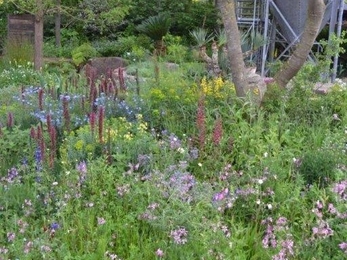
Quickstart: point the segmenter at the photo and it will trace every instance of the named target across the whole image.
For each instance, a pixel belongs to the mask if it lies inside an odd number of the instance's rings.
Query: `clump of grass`
[[[19,65],[25,65],[31,62],[33,62],[34,58],[34,47],[32,43],[27,40],[20,40],[16,38],[11,38],[6,41],[4,48],[4,61],[7,62],[15,63]]]
[[[335,180],[335,169],[337,165],[337,160],[335,155],[331,152],[322,150],[316,151],[309,151],[305,153],[299,166],[298,169],[299,172],[303,178],[306,184],[311,185],[316,184],[321,188],[325,187],[333,181]]]

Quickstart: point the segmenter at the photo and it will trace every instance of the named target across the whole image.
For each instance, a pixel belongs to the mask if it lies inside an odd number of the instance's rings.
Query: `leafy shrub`
[[[327,151],[319,150],[317,151],[310,151],[305,153],[301,159],[300,167],[299,165],[298,170],[299,173],[303,178],[306,184],[309,185],[317,184],[320,187],[325,187],[333,181],[335,180],[335,172],[337,164],[336,156],[334,153]]]
[[[312,126],[319,125],[326,122],[326,116],[332,116],[327,106],[326,101],[324,97],[318,94],[314,94],[311,87],[304,86],[302,87],[295,87],[289,92],[285,106],[285,111],[288,118],[292,123],[307,125]]]
[[[165,58],[171,62],[180,63],[184,62],[188,56],[188,48],[182,44],[182,38],[178,36],[173,36],[169,34],[163,37],[163,39],[167,47],[167,54]]]
[[[78,66],[79,66],[86,62],[89,59],[93,57],[98,56],[98,52],[97,51],[92,45],[88,43],[85,43],[80,46],[72,50],[72,53],[71,51],[73,61],[77,67]]]
[[[0,139],[0,147],[1,145],[0,154],[0,162],[1,160],[0,169],[1,173],[5,172],[12,167],[16,166],[22,160],[29,159],[30,155],[30,140],[29,129],[22,130],[18,127],[14,127],[10,129],[4,127],[0,127],[1,132]]]
[[[116,41],[102,40],[98,41],[94,41],[92,44],[97,51],[100,55],[106,57],[115,56],[127,58],[131,61],[131,59],[125,55],[130,52],[137,60],[141,60],[145,55],[144,50],[150,48],[150,41],[148,37],[144,36],[135,36],[131,36],[123,37],[119,37]]]
[[[45,58],[46,57],[58,57],[71,58],[72,53],[73,49],[77,47],[78,45],[77,46],[71,45],[62,45],[62,46],[58,48],[53,41],[45,41],[44,44],[43,50]]]

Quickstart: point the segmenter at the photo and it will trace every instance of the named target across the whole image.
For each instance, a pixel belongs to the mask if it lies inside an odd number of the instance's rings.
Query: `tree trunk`
[[[307,18],[303,34],[300,41],[297,46],[297,47],[286,63],[282,67],[279,72],[275,75],[274,79],[280,87],[285,88],[288,83],[298,72],[305,62],[307,58],[317,36],[319,32],[325,10],[324,0],[308,0],[308,5]]]
[[[61,46],[61,9],[60,11],[61,5],[61,0],[56,0],[56,5],[57,11],[55,15],[55,41],[56,47],[60,48]]]
[[[249,87],[247,81],[246,75],[244,75],[245,68],[245,64],[243,59],[243,55],[241,47],[241,43],[240,34],[238,29],[236,13],[235,8],[235,0],[216,0],[216,4],[221,14],[221,16],[224,26],[225,32],[227,36],[227,41],[228,59],[230,64],[230,68],[232,75],[232,80],[235,85],[236,93],[238,97],[245,97]]]
[[[39,70],[42,69],[43,65],[43,4],[42,0],[36,0],[37,10],[37,11],[35,15],[35,49],[34,62],[34,66],[35,70]]]

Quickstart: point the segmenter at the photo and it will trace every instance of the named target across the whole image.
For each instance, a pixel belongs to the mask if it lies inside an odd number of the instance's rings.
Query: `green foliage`
[[[183,45],[181,37],[168,34],[169,35],[165,35],[163,39],[165,43],[167,50],[166,56],[165,57],[168,61],[178,63],[182,63],[187,60],[188,56],[188,49],[187,47]]]
[[[73,49],[78,47],[79,46],[84,42],[85,42],[86,38],[80,35],[79,34],[76,30],[66,28],[62,28],[61,31],[61,47],[58,48],[55,43],[55,37],[51,37],[45,40],[44,43],[44,56],[47,57],[58,57],[71,58],[71,53]]]
[[[110,34],[114,33],[122,22],[124,18],[128,13],[130,9],[130,1],[118,0],[113,0],[109,1],[105,0],[82,0],[79,6],[80,13],[79,14],[82,18],[80,22],[87,36],[91,39],[98,35],[110,36]]]
[[[198,47],[200,47],[204,46],[213,40],[214,38],[213,34],[208,34],[208,32],[203,28],[199,28],[190,32],[191,37],[194,39]]]
[[[144,21],[150,16],[154,16],[161,13],[168,13],[172,20],[172,25],[170,30],[173,35],[181,36],[186,41],[189,37],[186,33],[193,30],[196,28],[203,27],[210,31],[215,30],[218,25],[215,21],[218,21],[218,13],[215,7],[211,1],[194,1],[188,0],[176,1],[162,0],[158,2],[154,1],[138,0],[133,0],[133,6],[127,18],[131,25],[128,26],[129,34],[136,32],[132,27],[131,23],[138,24],[139,21]]]
[[[98,56],[98,52],[97,51],[92,45],[88,43],[85,43],[80,46],[72,50],[72,53],[71,51],[73,61],[76,66],[80,66],[84,63],[89,59],[93,57]]]
[[[330,184],[336,179],[335,176],[336,167],[338,162],[335,154],[330,151],[318,150],[319,151],[313,150],[315,151],[309,151],[304,154],[301,159],[300,166],[298,167],[298,171],[305,181],[306,185],[311,185],[315,184],[322,188],[326,187]]]
[[[139,61],[143,60],[147,54],[147,50],[151,48],[151,44],[149,38],[145,36],[125,36],[123,37],[119,37],[117,40],[113,41],[108,40],[94,41],[93,46],[101,56],[109,57],[111,56],[122,57],[130,61],[130,62]]]
[[[147,83],[142,92],[145,99],[150,100],[148,103],[151,113],[151,122],[153,127],[163,127],[178,134],[185,132],[185,130],[190,129],[193,123],[192,118],[195,114],[198,97],[198,93],[197,88],[192,81],[184,78],[181,73],[182,71],[179,67],[175,69],[171,69],[166,67],[165,63],[154,63],[151,67],[153,70],[152,74],[158,73],[156,84],[152,81]],[[170,122],[174,122],[171,120],[178,120],[182,122],[179,126],[175,125],[171,128]]]
[[[162,39],[168,32],[171,25],[171,19],[167,13],[162,13],[155,16],[152,16],[147,19],[137,26],[137,30],[142,33],[143,33],[152,39],[156,41],[162,40]]]
[[[22,65],[17,64],[17,62],[4,62],[3,64],[3,68],[1,69],[0,78],[0,89],[6,87],[10,86],[27,85],[33,85],[38,84],[38,73],[34,71],[33,67],[33,63],[29,63]]]
[[[21,162],[21,160],[29,158],[32,151],[30,140],[29,129],[22,130],[18,127],[11,128],[9,129],[5,127],[1,127],[0,144],[2,148],[0,152],[0,159],[2,163],[0,165],[0,172],[5,172],[12,167],[14,167]]]
[[[19,65],[27,65],[28,63],[29,62],[33,62],[34,56],[34,45],[29,42],[25,41],[21,41],[17,39],[13,38],[15,39],[10,39],[6,41],[6,43],[4,47],[4,56],[3,58],[5,62],[10,62],[15,63]]]

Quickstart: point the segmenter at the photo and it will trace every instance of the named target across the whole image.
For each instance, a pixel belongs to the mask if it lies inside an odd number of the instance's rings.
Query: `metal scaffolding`
[[[262,47],[254,53],[252,59],[256,64],[262,76],[268,74],[269,70],[267,65],[271,62],[275,62],[284,59],[290,55],[294,49],[296,44],[299,42],[305,25],[307,14],[308,0],[236,0],[236,11],[239,28],[244,31],[252,32],[256,32],[262,35],[263,39]],[[325,0],[326,8],[323,20],[320,28],[322,29],[329,24],[329,39],[334,33],[339,37],[341,33],[343,14],[345,7],[344,0]],[[332,80],[335,80],[338,66],[338,54],[333,59],[333,75],[331,75]],[[314,61],[314,56],[312,52],[307,59]],[[275,47],[278,53],[274,56]]]

